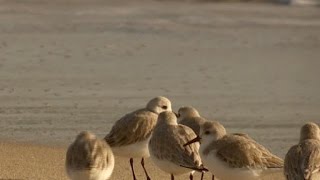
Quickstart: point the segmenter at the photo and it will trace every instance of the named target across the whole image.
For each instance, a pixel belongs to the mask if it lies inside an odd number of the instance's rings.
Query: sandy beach
[[[33,180],[52,179],[66,180],[68,179],[65,173],[64,164],[66,149],[61,147],[51,147],[28,144],[17,144],[12,142],[10,143],[0,143],[0,157],[1,161],[0,168],[0,179],[35,179]],[[116,157],[116,164],[111,180],[120,180],[132,179],[130,166],[127,158]],[[146,162],[146,166],[151,178],[154,179],[168,179],[171,177],[161,171],[148,159]],[[134,161],[137,162],[135,166],[137,178],[140,179],[146,179],[141,166],[140,165],[140,160]],[[282,175],[278,173],[271,176],[265,177],[265,179],[274,180],[282,179]],[[188,179],[188,175],[181,176],[177,176],[176,179],[181,180]],[[200,179],[200,173],[195,173],[194,179]],[[206,173],[205,179],[211,179],[210,173]]]
[[[0,167],[0,179],[67,179],[64,170],[64,159],[66,148],[80,131],[90,130],[102,138],[108,133],[113,123],[125,113],[144,106],[147,101],[154,96],[163,95],[171,99],[175,110],[184,105],[191,105],[197,108],[204,117],[218,120],[231,132],[245,132],[282,158],[290,147],[298,141],[300,126],[308,121],[320,122],[319,108],[320,104],[320,60],[320,12],[318,7],[303,7],[256,3],[213,3],[142,1],[89,1],[22,1],[0,0]],[[115,170],[111,179],[131,179],[128,160],[117,157]],[[148,159],[147,167],[153,179],[169,179],[169,176],[160,171]],[[142,170],[137,160],[138,179],[144,179]],[[281,179],[281,173],[265,179]]]

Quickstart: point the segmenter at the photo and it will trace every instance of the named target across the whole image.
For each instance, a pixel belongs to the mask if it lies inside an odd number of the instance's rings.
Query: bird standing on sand
[[[79,134],[76,139],[69,147],[67,151],[66,157],[66,161],[65,165],[66,167],[66,171],[70,179],[75,180],[104,180],[108,179],[111,175],[113,171],[114,165],[114,157],[110,147],[107,143],[103,140],[98,139],[95,135],[89,132],[85,131]]]
[[[151,180],[144,166],[144,159],[150,156],[149,152],[148,143],[154,128],[157,122],[158,115],[162,112],[167,111],[172,111],[171,104],[170,100],[165,97],[160,96],[152,99],[148,102],[146,108],[140,109],[133,112],[127,114],[115,123],[108,135],[106,135],[105,139],[111,147],[115,155],[126,157],[130,158],[130,163],[133,176],[133,179],[136,180],[136,178],[133,166],[133,158],[141,158],[141,164],[148,180]]]
[[[256,142],[245,134],[227,134],[225,129],[218,121],[207,121],[201,126],[200,135],[192,140],[185,144],[185,146],[189,145],[195,142],[201,142],[200,149],[200,153],[203,163],[217,178],[225,180],[257,180],[261,179],[261,175],[271,173],[275,171],[281,171],[283,166],[283,160],[269,152],[266,148]]]
[[[178,123],[189,127],[194,131],[197,136],[201,135],[200,134],[200,131],[201,125],[205,123],[207,121],[206,119],[201,117],[198,111],[193,107],[189,106],[185,106],[178,109]],[[204,175],[204,171],[201,175],[201,179],[202,179]],[[214,180],[215,179],[213,173],[212,176],[212,180]]]
[[[176,115],[172,112],[164,112],[159,115],[157,124],[155,128],[152,136],[149,143],[149,147],[151,158],[155,164],[162,170],[171,174],[171,180],[174,180],[174,176],[184,174],[190,173],[190,179],[193,180],[193,174],[194,170],[201,171],[205,170],[202,165],[200,156],[198,151],[199,149],[199,143],[189,145],[185,147],[183,145],[197,136],[192,129],[186,126],[178,124]]]
[[[318,125],[314,123],[308,123],[301,127],[300,135],[300,139],[299,144],[292,146],[286,155],[285,160],[284,170],[284,174],[287,180],[312,180],[320,177],[320,131]]]

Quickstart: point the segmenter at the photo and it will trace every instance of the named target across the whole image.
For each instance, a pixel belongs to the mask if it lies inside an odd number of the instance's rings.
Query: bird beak
[[[202,165],[199,167],[190,167],[182,165],[179,165],[182,167],[193,170],[200,172],[207,172],[210,171],[206,168],[202,166],[204,165]]]
[[[198,136],[197,137],[191,140],[182,146],[184,146],[184,147],[191,144],[196,142],[200,142],[201,138],[202,137]]]
[[[174,113],[177,118],[181,117],[179,116],[181,115],[175,112]]]

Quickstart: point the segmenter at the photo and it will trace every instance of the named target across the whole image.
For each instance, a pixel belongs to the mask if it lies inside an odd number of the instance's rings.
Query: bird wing
[[[302,163],[301,161],[301,166],[304,179],[308,179],[307,180],[311,179],[311,178],[314,173],[320,172],[320,141],[316,140],[308,140],[308,141],[304,143],[303,149],[301,157]]]
[[[196,137],[198,137],[197,136],[192,129],[184,125],[178,125],[178,128],[175,129],[177,136],[175,136],[175,139],[178,143],[180,152],[184,151],[183,160],[184,160],[183,164],[179,164],[182,165],[193,165],[200,166],[201,164],[201,160],[199,152],[200,143],[191,144],[193,145],[184,146],[184,144],[185,144]]]
[[[151,139],[149,148],[152,148],[152,151],[161,151],[155,155],[159,159],[165,159],[179,166],[181,165],[186,167],[190,167],[197,168],[201,165],[201,159],[199,153],[199,143],[190,144],[186,147],[182,146],[191,140],[196,137],[196,135],[191,128],[183,125],[168,125],[170,126],[161,127],[160,131],[156,131],[153,133],[160,133],[161,136],[153,135]]]
[[[227,135],[219,142],[220,146],[217,150],[217,155],[220,159],[224,161],[234,168],[241,168],[246,167],[251,169],[258,168],[278,168],[283,167],[283,160],[278,157],[274,155],[264,147],[258,143],[248,136],[238,135]]]
[[[116,122],[109,133],[105,138],[105,139],[111,147],[118,146],[122,146],[145,140],[150,137],[151,134],[157,122],[157,119],[158,115],[150,111],[142,109],[131,113],[126,115]]]
[[[299,162],[300,161],[299,159],[301,156],[301,152],[302,150],[300,145],[295,145],[290,148],[285,157],[284,166],[284,175],[285,175],[287,179],[303,179],[300,172],[301,172]]]

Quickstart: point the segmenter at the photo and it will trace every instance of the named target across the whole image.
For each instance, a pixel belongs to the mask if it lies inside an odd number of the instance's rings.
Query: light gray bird
[[[114,167],[114,157],[111,149],[107,143],[103,140],[99,139],[93,134],[89,132],[85,131],[79,134],[74,141],[69,147],[66,154],[66,160],[65,165],[67,174],[71,180],[104,180],[108,179],[111,175],[113,171]]]
[[[148,180],[151,180],[145,168],[144,163],[144,158],[150,157],[148,145],[152,133],[155,126],[157,122],[158,115],[162,112],[167,111],[172,111],[171,104],[170,100],[165,97],[160,96],[150,100],[147,104],[145,108],[137,110],[128,114],[127,114],[115,123],[108,135],[106,135],[105,139],[111,147],[115,155],[120,156],[126,157],[130,158],[130,163],[133,176],[133,179],[136,180],[136,178],[133,166],[133,158],[141,158],[141,164]]]
[[[199,113],[194,107],[189,106],[186,106],[179,108],[178,113],[178,123],[181,124],[185,125],[189,127],[198,135],[200,134],[200,126],[207,120],[203,118],[202,118]]]
[[[184,174],[190,174],[190,179],[192,179],[194,170],[200,171],[205,170],[202,165],[201,159],[198,151],[199,149],[199,144],[193,144],[189,146],[184,147],[183,145],[196,136],[196,135],[192,129],[186,126],[178,124],[176,115],[172,112],[164,112],[159,115],[157,124],[155,128],[152,136],[149,143],[149,147],[151,158],[156,166],[157,166],[162,170],[170,174],[171,176],[171,180],[174,180],[174,176]]]
[[[189,145],[195,142],[201,142],[200,149],[199,151],[204,165],[208,168],[210,172],[214,174],[217,178],[225,180],[257,180],[261,179],[261,174],[273,173],[275,171],[281,171],[283,166],[283,160],[273,154],[264,147],[252,139],[248,135],[240,134],[227,134],[225,129],[218,121],[207,121],[201,125],[200,136],[197,137],[185,144],[185,146]]]
[[[286,155],[285,159],[284,174],[287,180],[315,180],[320,178],[320,131],[318,125],[314,123],[310,122],[302,126],[300,133],[300,139],[299,144],[295,145],[291,147]]]
[[[179,108],[177,116],[178,116],[178,123],[189,127],[194,131],[197,136],[201,135],[200,134],[200,129],[201,125],[207,121],[205,118],[201,117],[199,112],[193,107],[189,106],[186,106]],[[204,176],[204,172],[202,172],[201,177],[202,180]],[[215,178],[213,174],[212,175],[212,180],[216,179]]]

